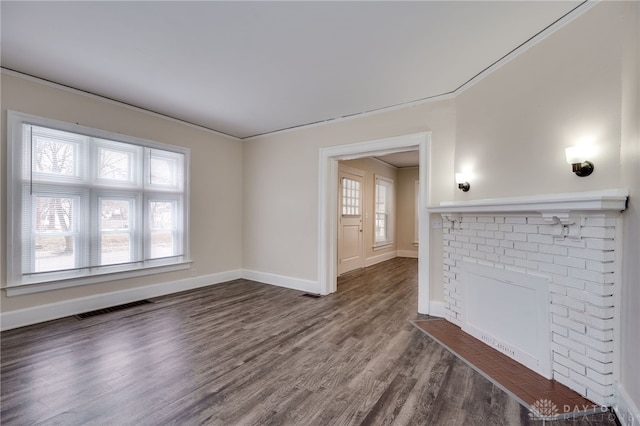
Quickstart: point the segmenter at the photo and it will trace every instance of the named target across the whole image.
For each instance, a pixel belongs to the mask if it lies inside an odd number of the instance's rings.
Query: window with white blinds
[[[8,178],[9,202],[8,228],[10,232],[8,256],[8,286],[68,280],[183,263],[188,259],[188,194],[187,181],[189,150],[24,114],[8,112],[8,142],[11,161]]]

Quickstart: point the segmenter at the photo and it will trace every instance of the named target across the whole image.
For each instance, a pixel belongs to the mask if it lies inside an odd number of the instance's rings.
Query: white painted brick
[[[469,238],[477,236],[477,231],[473,230],[466,229],[462,230],[461,235],[462,235]]]
[[[554,263],[561,265],[578,268],[580,268],[584,269],[586,265],[586,261],[583,259],[579,259],[571,257],[564,257],[556,256],[554,259]]]
[[[550,347],[551,351],[557,353],[567,358],[569,357],[570,350],[567,348],[554,342],[551,342]]]
[[[585,303],[566,296],[558,295],[553,293],[551,299],[553,304],[561,305],[573,310],[585,312]]]
[[[576,382],[584,386],[587,390],[591,390],[596,392],[601,395],[613,395],[613,386],[599,383],[592,379],[582,375],[580,375],[576,372],[570,370],[570,378]]]
[[[450,309],[456,313],[457,315],[461,315],[462,313],[462,309],[456,305],[451,305]]]
[[[455,261],[451,259],[446,258],[442,260],[445,265],[453,266],[457,263]]]
[[[503,232],[494,232],[494,238],[498,240],[502,240],[504,239],[506,234]]]
[[[563,375],[557,372],[554,372],[553,379],[582,395],[586,395],[586,387],[583,385],[578,383],[570,378]]]
[[[560,374],[566,377],[567,376],[569,375],[569,369],[561,364],[555,363],[552,368],[553,372],[556,373]]]
[[[529,260],[516,258],[513,265],[529,269],[535,270],[538,269],[538,262],[532,261]]]
[[[450,241],[449,244],[450,247],[459,248],[463,246],[463,243],[458,241]]]
[[[462,255],[459,255],[457,252],[449,255],[450,258],[457,261],[462,261]]]
[[[590,347],[601,352],[608,352],[613,351],[613,341],[602,341],[598,340],[586,335],[576,332],[572,330],[569,330],[569,339],[585,345],[585,347]],[[581,353],[586,353],[586,351],[581,351]]]
[[[539,244],[538,246],[538,250],[542,253],[550,254],[560,256],[567,256],[569,250],[565,247],[561,247],[553,245],[549,245]]]
[[[463,249],[471,250],[475,250],[477,249],[477,245],[472,243],[463,243]]]
[[[463,261],[466,262],[470,263],[477,264],[477,259],[470,256],[465,256],[464,258],[463,256]]]
[[[465,248],[460,248],[456,249],[456,254],[458,254],[462,256],[469,256],[469,250]]]
[[[494,253],[495,251],[493,247],[485,245],[479,245],[478,248],[478,250],[484,253]]]
[[[613,296],[603,296],[592,293],[582,290],[571,288],[567,288],[567,294],[570,298],[586,302],[592,305],[605,307],[606,306],[613,306]]]
[[[518,250],[512,249],[506,249],[505,251],[505,255],[518,259],[521,259],[526,260],[527,256],[526,253]]]
[[[562,285],[568,287],[584,290],[585,286],[584,280],[580,280],[575,278],[567,277],[559,275],[552,275],[552,282],[556,284]]]
[[[500,256],[494,253],[487,253],[485,257],[486,260],[493,263],[496,263],[500,261]]]
[[[502,240],[500,242],[500,246],[505,248],[512,249],[513,249],[514,245],[514,241]]]
[[[481,216],[477,218],[477,221],[481,223],[494,223],[494,218],[491,216]]]
[[[473,216],[463,216],[461,219],[462,222],[467,223],[473,223],[477,222],[477,217]]]
[[[585,282],[585,290],[600,296],[609,296],[614,294],[614,284],[598,284],[589,282]]]
[[[510,265],[514,265],[515,263],[515,259],[507,256],[500,256],[500,263],[505,266]]]
[[[585,248],[586,244],[584,240],[580,239],[564,238],[556,238],[555,241],[555,245],[577,248]]]
[[[519,241],[526,242],[527,240],[527,234],[521,233],[517,233],[513,232],[515,233],[508,233],[505,235],[505,239],[508,240],[515,241]]]
[[[487,239],[486,241],[486,245],[489,246],[493,247],[497,247],[501,244],[500,243],[498,240],[492,239]]]
[[[609,407],[614,406],[617,401],[613,394],[606,395],[602,395],[592,389],[587,389],[585,396],[586,398],[602,407]]]
[[[527,255],[527,259],[530,260],[539,262],[544,263],[553,263],[554,259],[554,256],[537,252],[528,252]]]
[[[512,216],[510,216],[505,218],[505,223],[510,224],[526,224],[526,217]]]
[[[461,235],[456,235],[456,241],[463,242],[469,242],[469,237]]]
[[[615,227],[591,227],[585,226],[587,227],[581,227],[580,233],[582,237],[600,238],[604,239],[615,238],[616,234],[616,230]]]
[[[615,252],[613,251],[592,250],[588,249],[581,249],[569,248],[569,253],[567,254],[571,257],[593,260],[604,262],[610,262],[614,261],[615,257]]]
[[[592,348],[586,348],[587,352],[586,353],[587,356],[597,361],[613,365],[614,356],[613,352],[601,352],[596,350]]]
[[[605,216],[597,217],[594,215],[586,218],[585,222],[586,226],[601,227],[611,227],[616,226],[617,219],[613,217],[609,217]]]
[[[502,247],[496,247],[495,249],[495,253],[499,255],[505,255],[506,249]]]
[[[583,324],[577,322],[571,319],[565,317],[561,317],[555,314],[552,319],[553,323],[582,333],[586,333],[587,327]]]
[[[606,273],[610,273],[615,272],[615,262],[603,262],[587,260],[585,265],[587,270],[589,270]]]
[[[529,269],[531,270],[527,270],[527,275],[534,277],[540,278],[545,280],[550,283],[550,279],[551,275],[547,273],[541,272],[537,270],[533,270]]]
[[[592,370],[601,374],[611,374],[613,371],[613,362],[606,363],[600,362],[591,358],[587,355],[580,354],[578,353],[570,352],[569,358],[579,363]],[[588,370],[587,375],[588,377]]]
[[[553,357],[553,361],[568,368],[572,371],[577,373],[581,375],[586,375],[586,367],[568,358],[563,356],[556,352],[554,352]]]
[[[614,310],[613,306],[597,306],[586,304],[584,310],[587,314],[597,318],[605,319],[609,319],[613,318],[614,314]]]
[[[485,259],[486,254],[479,251],[475,250],[477,251],[471,251],[470,253],[470,257],[477,259]]]
[[[483,230],[483,232],[486,228],[485,229],[485,224],[479,223],[471,223],[470,225],[470,229],[473,230]]]
[[[566,317],[570,316],[569,309],[563,306],[558,305],[554,304],[550,304],[550,313]]]
[[[536,234],[529,234],[527,237],[528,241],[530,242],[542,244],[552,244],[554,243],[554,239],[552,235]]]
[[[494,223],[489,223],[491,224],[486,224],[486,225],[485,229],[488,231],[498,231],[499,229],[499,225]]]
[[[488,231],[478,231],[477,236],[485,239],[494,237],[494,232]]]
[[[568,276],[593,282],[602,284],[613,283],[615,278],[613,273],[603,273],[595,271],[591,271],[583,269],[569,268],[568,272]]]
[[[500,224],[499,227],[499,231],[502,232],[513,232],[513,225],[509,224]]]
[[[526,242],[515,241],[517,242],[514,242],[514,248],[518,250],[526,251],[531,252],[537,252],[538,250],[538,244],[534,243]]]
[[[605,319],[599,318],[580,312],[574,311],[569,311],[568,316],[576,321],[584,323],[588,326],[596,328],[602,330],[613,329],[614,325],[614,319],[612,318]]]
[[[577,351],[575,352],[586,354],[586,349],[585,345],[579,342],[574,341],[566,337],[556,334],[552,333],[552,341],[560,345],[572,350]]]
[[[484,245],[486,241],[486,239],[485,238],[475,237],[471,237],[470,240],[470,242],[476,244],[480,244]]]
[[[616,243],[614,239],[595,239],[583,238],[586,243],[586,248],[590,249],[599,250],[615,250],[616,247]]]
[[[539,265],[539,269],[542,271],[549,272],[560,275],[566,276],[567,274],[567,269],[569,269],[565,266],[553,264],[541,263]]]
[[[538,227],[539,226],[535,225],[523,224],[525,225],[514,225],[514,232],[530,234],[537,234],[538,232]]]
[[[552,332],[564,337],[568,337],[568,331],[565,327],[555,324],[551,324],[550,329],[551,327],[551,332]],[[568,357],[568,352],[569,352],[568,348],[564,348],[563,347],[556,344],[559,348],[563,348],[564,350],[565,351],[558,351],[559,353],[564,355],[564,356]],[[562,352],[565,352],[566,350],[566,355]]]
[[[587,331],[586,334],[592,338],[603,341],[608,341],[613,340],[614,336],[613,331],[612,329],[604,330],[592,327],[587,327]]]

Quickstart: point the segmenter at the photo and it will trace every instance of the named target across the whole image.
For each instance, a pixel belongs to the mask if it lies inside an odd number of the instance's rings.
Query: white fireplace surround
[[[442,214],[443,221],[443,278],[445,318],[475,336],[541,374],[556,380],[598,404],[611,405],[614,401],[614,383],[618,349],[618,309],[622,212],[626,207],[628,190],[612,189],[597,191],[466,201],[445,202],[429,208],[429,212]]]

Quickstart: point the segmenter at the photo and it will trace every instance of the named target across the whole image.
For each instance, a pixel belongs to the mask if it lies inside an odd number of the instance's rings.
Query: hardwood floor
[[[408,322],[429,317],[417,314],[417,263],[415,259],[398,258],[340,278],[338,293],[320,298],[306,297],[300,292],[242,280],[154,299],[153,303],[82,320],[71,317],[2,333],[0,422],[4,425],[200,425],[340,425],[369,424],[422,425],[510,425],[543,423],[530,420],[526,409]],[[615,424],[607,414],[545,424]]]

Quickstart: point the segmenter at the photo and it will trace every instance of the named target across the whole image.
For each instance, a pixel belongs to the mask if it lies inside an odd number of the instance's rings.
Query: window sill
[[[107,272],[97,275],[86,275],[76,278],[66,278],[53,281],[25,283],[11,285],[3,288],[6,293],[7,297],[23,295],[67,288],[130,278],[189,269],[192,262],[191,260],[184,260],[170,264],[150,265],[142,268],[131,270],[115,272]]]
[[[372,249],[375,251],[386,249],[392,247],[394,243],[392,242],[382,242],[374,245]]]

